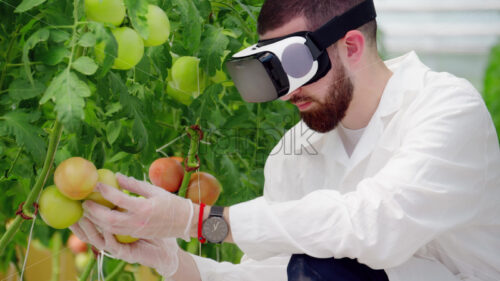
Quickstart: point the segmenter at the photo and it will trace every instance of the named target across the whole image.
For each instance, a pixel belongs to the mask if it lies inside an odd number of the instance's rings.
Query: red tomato
[[[193,203],[199,204],[200,202],[209,205],[213,205],[217,200],[221,192],[221,186],[219,182],[215,177],[208,173],[203,172],[192,173],[189,183],[187,191],[186,197],[192,200]]]
[[[151,165],[149,169],[149,177],[151,181],[154,185],[158,186],[170,192],[175,192],[179,189],[183,179],[184,171],[183,167],[177,160],[172,157],[168,158],[160,158],[155,160]]]
[[[75,254],[82,253],[87,251],[87,244],[78,238],[75,234],[71,234],[67,242],[67,245],[70,250]]]

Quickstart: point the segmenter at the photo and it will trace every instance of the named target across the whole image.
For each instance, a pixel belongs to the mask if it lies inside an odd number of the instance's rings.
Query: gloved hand
[[[154,268],[161,275],[167,278],[175,274],[178,269],[179,263],[179,248],[175,238],[149,239],[142,239],[130,244],[124,244],[117,242],[112,233],[106,232],[100,233],[94,224],[90,222],[87,218],[83,217],[80,221],[69,227],[82,241],[93,245],[100,250],[104,250],[116,258],[123,260],[129,263],[139,263]]]
[[[104,198],[121,208],[128,211],[112,210],[104,206],[90,200],[84,201],[83,206],[85,211],[83,215],[104,231],[116,234],[128,235],[139,238],[145,238],[152,239],[156,238],[177,237],[189,241],[193,214],[193,205],[191,200],[180,197],[144,181],[139,181],[131,177],[127,177],[118,173],[116,177],[120,186],[125,189],[144,197],[145,198],[130,196],[119,190],[101,183],[97,184],[97,191],[101,193]]]

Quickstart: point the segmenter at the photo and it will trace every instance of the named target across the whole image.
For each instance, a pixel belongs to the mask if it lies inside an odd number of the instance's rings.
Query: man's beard
[[[304,112],[300,112],[301,117],[308,127],[317,132],[324,133],[333,130],[344,117],[352,99],[353,93],[353,84],[349,77],[348,77],[344,66],[337,59],[337,62],[332,64],[333,83],[327,87],[328,94],[324,103],[314,100],[317,108]],[[298,96],[291,99],[292,102],[305,101],[311,100],[310,98]]]

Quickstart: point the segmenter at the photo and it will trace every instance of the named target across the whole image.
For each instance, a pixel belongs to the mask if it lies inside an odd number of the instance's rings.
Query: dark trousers
[[[384,270],[374,270],[354,259],[344,258],[339,259],[331,258],[320,259],[311,257],[304,254],[293,254],[287,268],[288,281],[389,281],[387,276]]]

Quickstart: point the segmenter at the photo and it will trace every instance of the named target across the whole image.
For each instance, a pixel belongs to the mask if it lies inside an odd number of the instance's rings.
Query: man
[[[372,20],[348,30],[326,50],[331,66],[317,81],[300,85],[281,96],[299,107],[302,120],[284,136],[266,162],[264,197],[223,209],[199,206],[140,181],[118,175],[120,186],[145,197],[130,197],[99,183],[98,189],[106,199],[129,211],[123,214],[92,202],[84,202],[85,218],[71,228],[80,238],[129,262],[139,262],[155,268],[164,276],[179,280],[388,280],[414,281],[500,280],[500,154],[497,136],[490,116],[479,94],[468,82],[446,73],[436,73],[424,66],[413,52],[385,63],[378,57],[376,43],[376,22]],[[272,43],[296,32],[320,30],[332,18],[341,16],[365,3],[359,0],[269,0],[263,5],[258,24],[261,40]],[[180,251],[172,237],[191,237],[236,243],[246,254],[240,265],[218,263]],[[111,233],[126,234],[143,238],[138,242],[128,245],[116,243]],[[298,146],[291,155],[283,149],[290,139]],[[304,142],[304,129],[318,132]],[[252,99],[253,92],[239,89],[245,99]],[[275,90],[258,99],[266,99],[273,94],[281,95],[277,85]],[[342,28],[357,21],[348,18]],[[226,234],[222,229],[221,225],[230,228]]]

